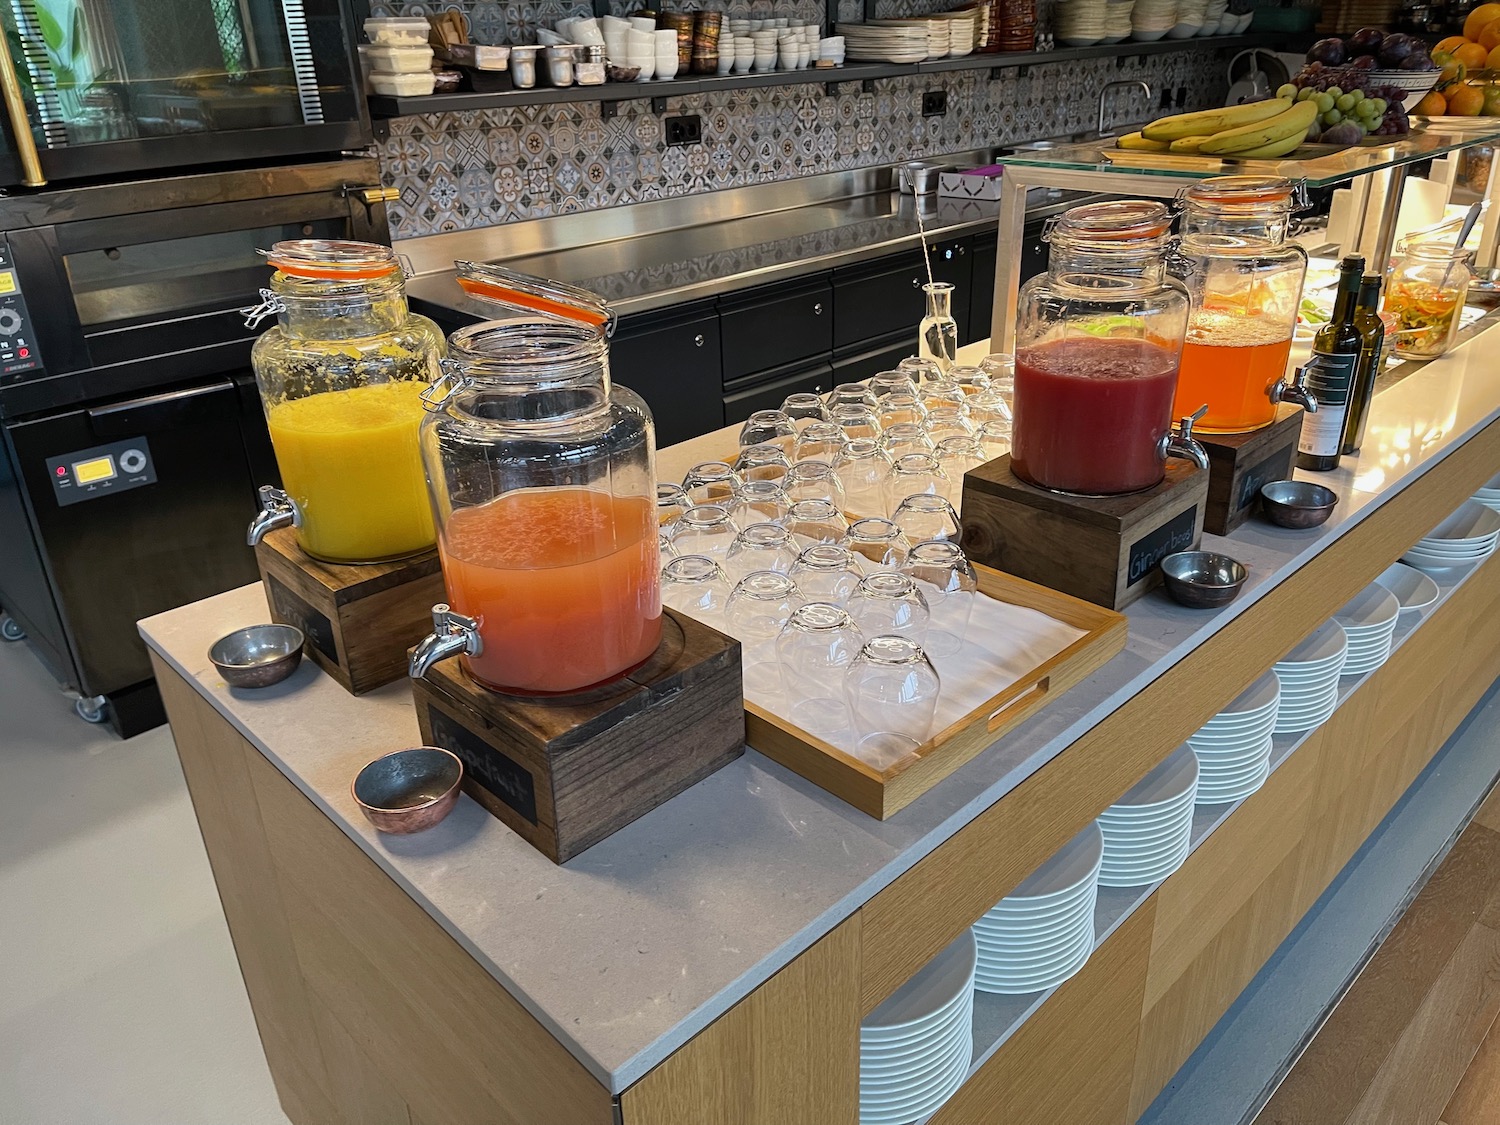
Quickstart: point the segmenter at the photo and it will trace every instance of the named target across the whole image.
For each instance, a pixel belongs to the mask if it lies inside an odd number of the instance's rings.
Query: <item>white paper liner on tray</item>
[[[929,656],[942,682],[935,718],[928,737],[950,726],[1022,678],[1026,674],[1087,634],[1083,631],[1040,612],[978,594],[973,596],[973,611],[959,651],[952,655]],[[832,733],[820,733],[816,736],[877,769],[885,769],[905,755],[904,749],[882,757],[860,751],[859,738],[851,726]],[[746,698],[793,726],[798,726],[789,699],[781,692],[746,691]],[[930,632],[948,629],[957,611],[951,598],[933,608]],[[843,699],[843,682],[830,685],[829,694]]]

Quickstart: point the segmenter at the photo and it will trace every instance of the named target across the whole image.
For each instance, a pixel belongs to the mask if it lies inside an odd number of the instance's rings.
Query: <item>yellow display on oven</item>
[[[112,479],[116,474],[116,468],[112,457],[107,455],[85,461],[74,463],[72,467],[75,480],[80,484],[89,484]]]

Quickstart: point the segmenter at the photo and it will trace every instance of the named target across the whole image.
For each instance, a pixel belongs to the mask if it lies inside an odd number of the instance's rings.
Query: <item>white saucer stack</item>
[[[1477,502],[1493,510],[1500,511],[1500,476],[1496,476],[1490,480],[1474,494],[1473,499]]]
[[[1400,604],[1400,613],[1417,612],[1436,603],[1440,595],[1439,587],[1430,576],[1404,563],[1396,562],[1376,579],[1377,583],[1389,589],[1397,598]]]
[[[1475,500],[1469,500],[1402,556],[1402,560],[1422,570],[1436,570],[1462,566],[1481,561],[1493,553],[1500,538],[1500,511]]]
[[[1362,675],[1378,668],[1390,657],[1394,633],[1400,611],[1400,601],[1396,595],[1377,581],[1354,598],[1334,616],[1334,621],[1344,628],[1348,641],[1347,654],[1341,675],[1346,676]]]
[[[1094,914],[1104,837],[1096,824],[1091,824],[983,916],[972,928],[979,952],[974,986],[982,991],[1001,994],[1026,994],[1054,987],[1078,972],[1094,949]]]
[[[1267,673],[1187,740],[1199,762],[1199,777],[1195,803],[1200,805],[1224,803],[1243,799],[1261,787],[1268,774],[1280,696],[1280,684],[1275,674]]]
[[[1273,667],[1282,686],[1275,734],[1294,734],[1313,730],[1330,718],[1338,703],[1338,683],[1347,657],[1348,641],[1343,628],[1335,621],[1328,621]]]
[[[904,1125],[930,1115],[964,1082],[972,1057],[974,977],[977,951],[971,931],[966,931],[865,1019],[860,1030],[860,1125]]]
[[[1188,854],[1200,768],[1192,747],[1184,743],[1098,818],[1105,846],[1098,879],[1101,886],[1114,887],[1138,886],[1164,879],[1181,865]]]

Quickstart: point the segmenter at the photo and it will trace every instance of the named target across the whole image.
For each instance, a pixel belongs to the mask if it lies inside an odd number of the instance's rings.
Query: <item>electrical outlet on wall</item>
[[[702,143],[702,129],[701,116],[693,114],[664,118],[665,143],[669,146],[688,146]]]
[[[945,89],[925,91],[922,96],[921,111],[923,117],[944,116],[947,110],[947,94]]]

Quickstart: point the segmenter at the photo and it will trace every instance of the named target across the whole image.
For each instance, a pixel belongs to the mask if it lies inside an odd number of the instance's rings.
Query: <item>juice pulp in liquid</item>
[[[433,546],[435,533],[418,443],[418,428],[425,412],[419,396],[427,385],[419,380],[402,380],[322,393],[281,402],[268,411],[268,425],[285,489],[303,511],[299,542],[311,556],[338,562],[367,562],[413,554]]]
[[[1261,427],[1273,421],[1277,410],[1266,394],[1270,386],[1284,378],[1292,341],[1291,326],[1282,318],[1206,308],[1195,311],[1190,319],[1173,410],[1173,418],[1190,415],[1207,402],[1208,412],[1195,425],[1195,430],[1212,433],[1236,433]]]
[[[514,694],[569,693],[615,678],[642,663],[658,648],[661,632],[658,537],[653,500],[614,496],[584,487],[513,491],[483,505],[457,509],[448,520],[440,544],[446,588],[454,610],[479,619],[484,651],[466,659],[472,675],[492,688]]]
[[[1111,494],[1138,491],[1158,483],[1164,475],[1164,463],[1157,446],[1169,427],[1179,364],[1175,352],[1147,339],[1080,336],[1024,347],[1016,352],[1012,467],[1019,476],[1041,487],[1080,494]]]

